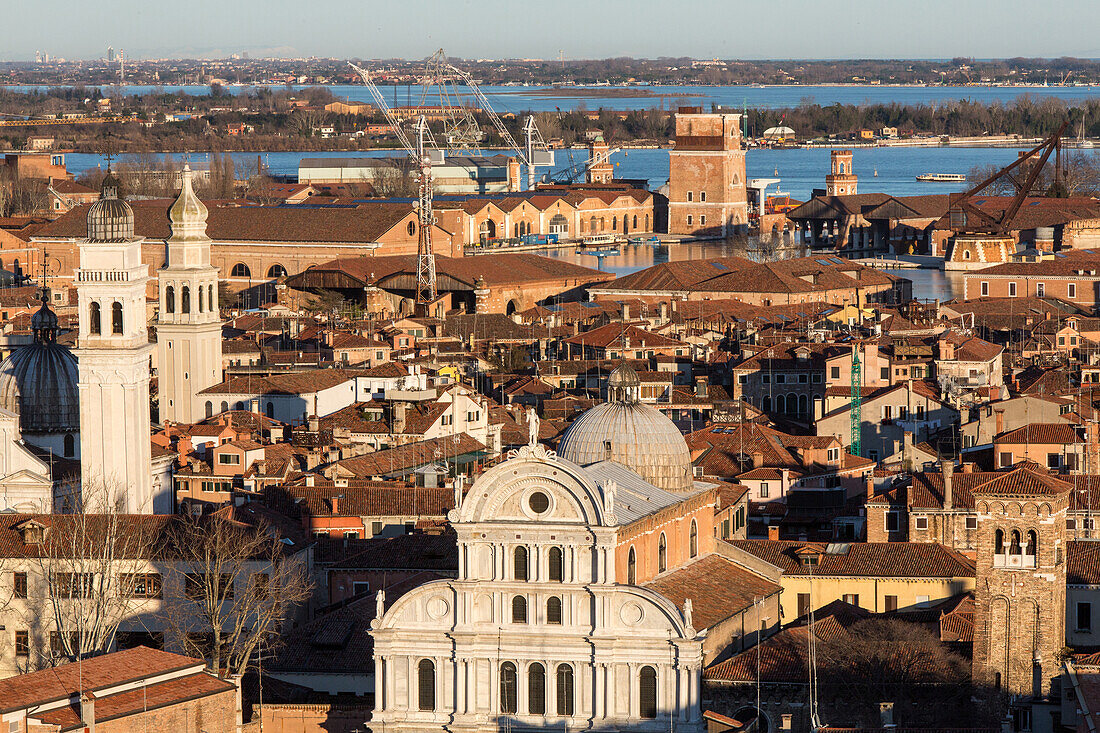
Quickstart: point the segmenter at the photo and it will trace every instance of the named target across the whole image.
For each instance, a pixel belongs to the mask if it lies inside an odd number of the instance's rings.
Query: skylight
[[[724,263],[716,262],[710,262],[711,266],[719,270],[727,270],[729,269]]]

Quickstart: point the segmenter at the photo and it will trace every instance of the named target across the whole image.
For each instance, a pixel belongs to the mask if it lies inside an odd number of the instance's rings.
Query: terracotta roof
[[[330,369],[319,369],[306,372],[298,372],[261,377],[255,376],[236,377],[202,390],[199,394],[227,394],[260,395],[274,394],[289,395],[307,394],[333,387],[352,380],[354,375],[344,370]]]
[[[91,692],[157,675],[203,665],[205,661],[140,646],[134,648],[83,660],[81,664],[72,663],[36,672],[28,673],[0,680],[0,714],[69,697],[81,691]]]
[[[1019,428],[1002,433],[994,438],[994,445],[1019,444],[1038,444],[1055,445],[1082,444],[1086,442],[1085,437],[1080,434],[1076,426],[1063,422],[1057,423],[1030,423]]]
[[[814,576],[909,577],[973,577],[975,572],[974,562],[955,550],[936,543],[836,543],[845,548],[843,552],[827,553],[828,543],[812,543],[774,540],[727,540],[732,546],[752,554],[782,569],[786,575],[808,575],[811,571]],[[818,564],[809,568],[800,561],[798,553],[807,551],[819,553]]]
[[[564,339],[564,343],[602,348],[640,348],[685,347],[689,345],[685,342],[648,331],[631,324],[607,324],[607,325]],[[625,346],[628,341],[630,346]]]
[[[265,502],[291,516],[299,516],[303,511],[313,516],[343,516],[364,517],[387,516],[424,516],[445,517],[448,511],[454,507],[454,491],[448,487],[430,488],[374,481],[349,481],[347,486],[307,486],[302,478],[265,493]]]
[[[756,598],[780,592],[781,587],[750,572],[717,554],[712,554],[699,558],[683,567],[664,574],[643,585],[669,599],[678,607],[682,608],[687,597],[692,600],[695,627],[702,629],[709,628],[751,605]]]
[[[214,241],[369,243],[376,241],[413,212],[412,203],[372,201],[352,208],[313,208],[278,206],[222,206],[208,202],[207,234]],[[174,201],[165,199],[150,201],[128,201],[134,212],[134,236],[164,240],[170,236],[168,210]],[[86,237],[88,205],[81,205],[71,210],[37,232],[35,236],[45,238]]]
[[[1090,540],[1077,540],[1067,542],[1067,556],[1066,583],[1070,585],[1100,585],[1100,541]]]
[[[459,456],[483,452],[486,448],[482,443],[465,433],[459,433],[457,443],[452,436],[431,439],[338,461],[335,465],[353,476],[364,478],[388,475],[395,472],[405,471],[429,464],[448,456]]]
[[[95,718],[98,726],[111,721],[222,693],[235,693],[236,687],[230,683],[204,671],[101,697],[95,697]],[[58,725],[60,731],[82,731],[87,729],[81,719],[79,703],[74,703],[69,706],[32,714],[46,725]]]
[[[316,547],[316,562],[328,568],[351,570],[428,570],[454,576],[458,569],[458,553],[456,536],[452,530],[437,534],[413,533],[391,537],[379,537],[367,539],[332,539],[320,538]]]
[[[786,683],[809,684],[807,657],[809,645],[809,627],[803,624],[789,626],[761,642],[759,649],[755,646],[745,650],[726,660],[713,664],[704,670],[704,678],[709,681],[730,682],[754,682],[757,678],[757,662],[759,653],[759,679],[766,683]],[[869,612],[841,601],[835,601],[815,611],[814,634],[818,642],[830,642],[842,640],[848,636],[847,627],[870,616]]]

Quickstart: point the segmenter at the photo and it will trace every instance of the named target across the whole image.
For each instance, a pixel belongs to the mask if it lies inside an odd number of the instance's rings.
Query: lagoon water
[[[910,148],[880,147],[855,149],[854,154],[854,172],[860,177],[859,188],[860,192],[884,192],[896,195],[946,193],[965,189],[966,183],[924,183],[916,181],[915,176],[922,173],[966,173],[976,165],[994,164],[1005,165],[1017,157],[1018,150],[1003,148],[966,148],[952,147]],[[786,150],[754,149],[747,152],[747,170],[749,178],[781,178],[780,188],[799,200],[808,200],[813,189],[824,187],[824,177],[828,171],[830,151],[824,147]],[[612,157],[616,177],[648,180],[651,190],[664,185],[668,180],[669,152],[661,149],[633,149],[617,152]],[[280,152],[259,154],[264,166],[274,175],[295,176],[302,157],[334,157],[396,155],[395,151],[347,152]],[[103,155],[72,153],[66,156],[68,169],[77,175],[88,169],[105,166]],[[232,153],[238,171],[256,168],[257,153]],[[570,167],[569,151],[557,150],[555,170]],[[577,150],[573,152],[573,162],[582,165],[588,155],[585,151]],[[205,161],[206,153],[191,153],[190,160]],[[176,160],[183,159],[181,154],[171,156]],[[775,193],[774,185],[768,192]]]
[[[805,101],[822,105],[879,103],[928,104],[953,100],[969,100],[983,103],[1010,102],[1022,96],[1053,97],[1069,103],[1100,97],[1100,86],[946,86],[836,85],[808,86],[696,86],[682,85],[627,87],[516,87],[485,85],[482,89],[497,112],[543,111],[586,109],[674,109],[681,104],[708,106],[715,104],[736,108],[776,108],[795,107]],[[211,93],[208,85],[167,85],[159,86],[98,86],[106,94],[146,94],[155,90],[202,95]],[[382,86],[382,94],[390,105],[417,104],[421,99],[420,87]],[[362,102],[373,101],[364,85],[331,85],[326,87],[339,99]],[[15,85],[6,88],[16,91],[46,90],[46,86]],[[251,92],[257,87],[229,85],[224,88],[231,93]],[[271,87],[298,91],[310,87],[296,85],[289,87]],[[642,96],[623,96],[632,93]]]

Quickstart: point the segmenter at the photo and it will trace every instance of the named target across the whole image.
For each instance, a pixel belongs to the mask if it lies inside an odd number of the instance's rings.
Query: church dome
[[[685,492],[693,488],[690,452],[682,434],[672,421],[656,409],[639,402],[640,378],[634,370],[620,365],[608,378],[609,401],[585,412],[572,423],[561,439],[557,453],[561,457],[583,466],[605,460],[612,460],[628,467],[654,486],[668,491]]]
[[[78,362],[68,348],[56,343],[57,317],[45,302],[42,307],[32,318],[34,342],[16,349],[0,365],[0,407],[19,415],[21,433],[79,433]]]
[[[168,212],[173,238],[180,239],[205,238],[205,226],[208,215],[208,209],[196,195],[193,188],[193,173],[185,163],[181,176],[181,192],[171,207]]]
[[[87,217],[87,234],[90,242],[121,242],[133,239],[134,229],[134,215],[130,206],[118,196],[121,184],[118,178],[109,170],[102,183],[100,197],[90,208]]]

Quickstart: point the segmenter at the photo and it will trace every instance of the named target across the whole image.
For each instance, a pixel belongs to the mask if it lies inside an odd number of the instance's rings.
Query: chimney
[[[943,476],[944,488],[944,510],[953,510],[953,481],[954,461],[945,459],[941,461],[941,472]]]
[[[333,516],[339,515],[339,508],[340,500],[343,498],[342,495],[335,495],[331,497],[330,496],[331,512]]]
[[[697,397],[704,398],[707,396],[707,377],[696,377],[696,388],[695,393]]]
[[[669,312],[669,305],[667,301],[662,301],[659,305],[659,311],[660,319],[664,321],[668,320]]]
[[[94,692],[86,692],[81,695],[80,701],[81,713],[81,721],[87,733],[95,733],[96,729],[95,704]]]
[[[995,410],[995,435],[999,435],[1004,432],[1004,408],[999,408]]]
[[[752,465],[753,468],[758,468],[763,466],[764,462],[763,453],[759,451],[755,451],[751,453]]]
[[[791,731],[792,729],[793,714],[785,713],[781,714],[781,718],[780,731]]]
[[[317,415],[313,415],[308,417],[308,430],[315,433],[319,431],[319,419]]]
[[[959,467],[959,472],[963,474],[970,474],[974,472],[974,468],[975,464],[971,462],[962,462]]]
[[[780,529],[779,525],[768,525],[768,539],[771,541],[776,541],[780,539]]]
[[[395,435],[404,433],[406,426],[407,405],[402,402],[396,402],[393,407],[393,422],[392,431]]]
[[[875,487],[874,483],[873,472],[869,472],[865,477],[865,485],[866,501],[872,501],[875,496]]]
[[[887,729],[891,729],[896,727],[894,720],[894,702],[882,702],[880,705],[880,715],[882,728]]]
[[[627,303],[623,303],[621,308],[622,314],[622,321],[625,323],[630,320],[630,305]]]

